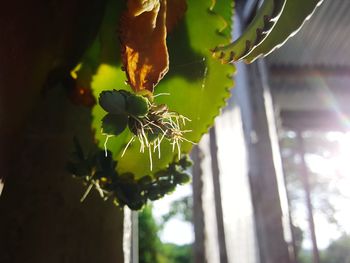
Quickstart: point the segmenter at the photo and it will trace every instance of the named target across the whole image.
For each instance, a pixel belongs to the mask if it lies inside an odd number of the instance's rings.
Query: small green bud
[[[132,95],[127,98],[126,107],[126,111],[131,115],[138,117],[143,117],[147,114],[149,110],[148,99],[142,96],[138,95]]]
[[[112,90],[114,91],[104,91],[100,93],[99,99],[99,103],[102,108],[109,113],[116,114],[125,114],[126,105],[126,101],[124,95],[120,92],[116,90]]]
[[[189,174],[184,172],[182,173],[177,173],[174,175],[175,177],[176,184],[177,183],[182,185],[190,182],[190,178],[191,178]]]
[[[145,186],[151,183],[152,182],[152,178],[151,177],[147,175],[148,176],[144,176],[137,181],[137,183],[143,186]]]
[[[178,163],[181,167],[181,168],[185,170],[186,169],[192,166],[193,164],[192,160],[190,159],[188,155],[186,155],[184,156],[180,159]]]
[[[102,119],[102,132],[109,135],[118,135],[124,131],[127,126],[128,121],[128,117],[126,115],[108,114]]]

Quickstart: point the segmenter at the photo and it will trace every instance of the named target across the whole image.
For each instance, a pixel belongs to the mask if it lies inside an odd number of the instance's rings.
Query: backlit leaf
[[[187,122],[183,129],[192,131],[185,134],[185,138],[196,143],[214,122],[214,118],[219,114],[221,108],[225,105],[225,101],[230,95],[229,89],[233,86],[232,76],[235,69],[233,65],[223,65],[217,60],[213,58],[209,49],[219,44],[228,43],[229,39],[218,32],[223,26],[222,17],[208,10],[212,4],[212,0],[189,0],[184,22],[180,24],[168,38],[169,57],[171,62],[168,74],[158,85],[155,94],[171,94],[156,96],[155,101],[159,104],[166,104],[169,109],[189,118],[192,122]],[[177,156],[177,152],[172,152],[172,146],[165,139],[161,145],[161,159],[156,153],[152,155],[153,161],[153,172],[150,171],[149,159],[148,155],[139,152],[140,145],[135,141],[128,149],[123,157],[118,160],[118,168],[121,172],[132,171],[136,177],[155,172],[168,164]],[[188,153],[194,144],[184,141],[181,146],[182,153]],[[231,0],[222,0],[216,4],[231,6]]]
[[[268,36],[263,43],[262,43],[245,58],[245,62],[251,63],[257,58],[261,56],[265,56],[269,54],[275,50],[283,45],[289,38],[293,36],[298,32],[305,22],[305,21],[309,19],[318,6],[324,1],[322,0],[287,0],[285,7],[276,25],[272,31]]]
[[[167,104],[169,111],[174,111],[190,119],[182,128],[189,131],[184,134],[185,138],[196,143],[214,122],[214,118],[220,113],[220,109],[225,105],[225,100],[231,95],[229,90],[233,85],[232,76],[235,70],[232,65],[222,65],[218,60],[213,58],[210,49],[220,44],[229,43],[229,33],[227,29],[231,28],[230,22],[223,19],[230,16],[225,6],[232,6],[232,0],[220,0],[213,6],[212,0],[187,0],[188,7],[184,18],[174,29],[168,37],[168,42],[169,57],[171,62],[168,74],[159,83],[155,91],[155,104]],[[92,85],[96,98],[103,90],[111,90],[116,88],[131,91],[130,87],[125,84],[125,73],[121,70],[122,64],[118,55],[118,39],[113,34],[120,31],[120,28],[115,28],[120,18],[112,11],[123,7],[120,0],[110,0],[105,20],[101,29],[101,34],[97,41],[101,41],[101,48],[100,55],[95,58],[100,65],[93,79]],[[118,161],[117,169],[119,174],[126,173],[133,173],[136,179],[155,174],[177,158],[177,151],[173,151],[169,141],[165,140],[161,143],[161,157],[152,151],[153,168],[150,172],[150,162],[148,153],[140,153],[140,144],[136,139],[130,144],[123,157],[121,155],[133,134],[126,128],[120,135],[112,137],[108,141],[107,147],[113,154],[114,159]],[[93,127],[100,148],[104,148],[105,136],[100,132],[101,120],[106,112],[97,104],[93,109]],[[188,153],[194,144],[184,141],[181,145],[181,153]],[[223,9],[226,13],[220,13]]]
[[[230,44],[228,45],[220,45],[215,47],[213,51],[213,55],[224,63],[228,63],[230,62],[237,61],[243,58],[251,52],[266,38],[271,31],[275,25],[282,11],[285,4],[286,0],[264,0],[256,15],[252,21],[239,38]]]

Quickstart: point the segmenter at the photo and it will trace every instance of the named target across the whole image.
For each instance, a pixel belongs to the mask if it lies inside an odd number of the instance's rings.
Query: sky
[[[194,232],[192,224],[181,220],[176,218],[172,218],[174,219],[169,220],[160,234],[160,238],[162,242],[169,243],[174,243],[178,245],[188,244],[194,242]],[[169,210],[172,202],[181,198],[192,194],[191,184],[187,184],[178,186],[174,192],[157,201],[153,202],[153,215],[158,223],[160,223],[162,216],[166,214]]]

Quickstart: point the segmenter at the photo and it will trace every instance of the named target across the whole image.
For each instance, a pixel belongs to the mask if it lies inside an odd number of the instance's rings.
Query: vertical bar
[[[124,263],[132,263],[131,260],[131,255],[132,257],[131,251],[132,251],[131,247],[132,241],[132,219],[131,221],[132,216],[132,212],[129,208],[125,206],[124,209],[124,213],[123,232],[123,249],[124,259]]]
[[[131,242],[131,263],[138,263],[139,261],[139,234],[138,213],[140,213],[136,211],[132,211],[131,216],[132,227]]]
[[[217,147],[215,127],[210,129],[210,151],[211,155],[212,175],[214,192],[215,206],[217,225],[219,247],[220,257],[220,263],[227,263],[228,261],[226,247],[225,235],[223,217],[222,205],[221,200],[220,177],[220,173],[218,164]]]
[[[129,208],[125,206],[124,208],[124,212],[123,235],[123,245],[124,259],[124,263],[138,263],[139,259],[138,238],[138,212],[130,210]]]
[[[237,90],[237,96],[242,115],[244,135],[246,141],[247,147],[250,186],[255,219],[256,232],[259,249],[260,263],[290,263],[288,247],[286,240],[290,239],[290,233],[288,215],[288,206],[282,168],[282,164],[280,155],[276,125],[272,97],[268,83],[266,68],[262,59],[250,66],[246,66],[246,79],[250,82],[246,89]],[[244,23],[248,21],[250,17],[252,8],[246,8],[239,22]],[[242,1],[243,6],[248,3],[253,7],[252,3],[258,3],[258,1]],[[239,24],[237,32],[242,31],[243,25]]]
[[[286,239],[289,233],[288,231],[287,202],[280,157],[279,153],[278,142],[272,99],[263,62],[259,62],[247,67],[249,76],[250,85],[248,90],[242,90],[240,96],[245,100],[241,108],[243,123],[248,150],[249,173],[249,177],[252,194],[252,201],[254,209],[257,237],[259,248],[261,263],[285,263],[290,262],[289,254]]]
[[[215,208],[216,204],[215,202],[213,180],[210,147],[210,139],[209,135],[205,135],[195,149],[198,159],[194,158],[195,165],[193,171],[193,183],[194,205],[195,242],[196,244],[195,249],[198,257],[195,260],[196,263],[201,263],[210,262],[208,263],[220,262],[220,251],[216,212]]]
[[[314,220],[313,213],[313,209],[311,197],[311,193],[309,177],[308,169],[306,164],[305,157],[305,149],[302,131],[297,131],[296,134],[298,148],[300,156],[301,164],[300,166],[301,170],[301,178],[303,186],[305,192],[306,204],[308,212],[308,216],[309,228],[311,237],[313,252],[313,263],[319,263],[320,259],[316,236]]]
[[[2,192],[4,186],[4,182],[3,178],[0,178],[0,197]],[[0,158],[1,158],[1,157],[0,156]]]
[[[193,221],[194,225],[195,241],[193,247],[193,255],[195,263],[206,263],[207,261],[205,257],[205,247],[204,243],[205,239],[205,230],[204,213],[202,203],[203,202],[202,198],[203,190],[202,171],[201,166],[202,158],[201,156],[202,154],[199,148],[199,146],[195,146],[192,151],[191,156],[194,162],[192,175],[193,174],[192,184],[193,190]]]

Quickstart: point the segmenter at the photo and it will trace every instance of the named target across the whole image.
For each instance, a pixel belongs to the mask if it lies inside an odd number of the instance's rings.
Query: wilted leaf
[[[131,14],[135,16],[138,16],[145,12],[150,12],[154,10],[155,9],[159,9],[159,0],[128,0],[127,3],[128,10],[130,13]]]
[[[122,49],[122,59],[129,83],[134,91],[148,90],[153,92],[154,87],[165,74],[168,70],[169,63],[166,42],[166,0],[150,1],[146,1],[146,5],[143,8],[134,1],[129,0],[128,5],[128,10],[123,14],[120,27],[120,37]]]
[[[171,32],[174,28],[184,16],[187,9],[187,5],[186,0],[167,0],[167,7],[166,22],[167,32]]]

